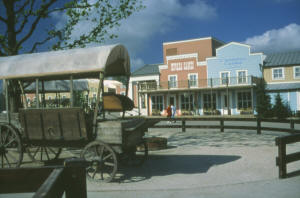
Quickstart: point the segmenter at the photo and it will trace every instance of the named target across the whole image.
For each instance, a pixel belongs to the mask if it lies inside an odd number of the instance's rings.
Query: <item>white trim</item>
[[[159,70],[168,69],[168,65],[159,65],[158,68],[159,66]]]
[[[299,68],[300,70],[300,66],[296,65],[298,66],[293,66],[293,75],[294,79],[300,79],[300,76],[296,77],[296,68]]]
[[[185,59],[190,58],[196,58],[196,59],[198,63],[198,54],[196,53],[193,53],[189,54],[183,54],[179,55],[167,56],[166,57],[167,62],[171,60]]]
[[[276,80],[274,81],[279,80],[284,80],[285,78],[285,76],[284,67],[275,67],[277,68],[272,68],[272,80]],[[282,70],[282,77],[280,78],[275,79],[274,76],[274,70],[277,70],[280,69]]]
[[[230,83],[230,71],[221,71],[219,72],[220,80],[220,85],[223,86],[221,85],[225,85],[227,84],[223,84],[222,81],[222,73],[228,73],[228,86]]]
[[[299,83],[300,81],[290,81],[286,82],[267,82],[267,84],[290,84]]]
[[[207,65],[207,61],[199,61],[201,62],[197,62],[197,66],[206,66]]]
[[[300,92],[299,90],[296,94],[297,98],[297,110],[300,110],[300,100],[299,102],[300,98]]]
[[[236,70],[237,81],[238,86],[240,84],[247,84],[248,82],[248,77],[247,79],[248,74],[248,70]],[[244,83],[240,83],[238,82],[239,80],[239,74],[238,76],[239,72],[245,72],[245,74],[246,82]]]
[[[190,42],[204,40],[212,39],[211,40],[214,38],[210,37],[205,37],[203,38],[191,39],[187,40],[183,40],[170,42],[163,42],[163,45],[175,44],[179,43]]]
[[[250,54],[250,50],[251,46],[249,45],[236,42],[231,42],[229,43],[224,45],[216,49],[216,51],[218,51],[230,45],[234,45],[232,44],[237,45],[239,45],[244,47],[248,47],[249,51],[249,55]]]

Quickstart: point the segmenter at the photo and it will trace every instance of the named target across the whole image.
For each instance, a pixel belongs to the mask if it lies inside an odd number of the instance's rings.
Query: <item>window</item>
[[[163,111],[163,96],[151,96],[152,110],[152,111],[156,110]]]
[[[273,68],[272,70],[272,74],[273,80],[279,80],[284,79],[284,73],[283,68]]]
[[[300,78],[300,66],[296,66],[295,68],[294,66],[294,78]]]
[[[242,84],[247,83],[247,72],[245,71],[237,71],[238,80],[238,84]]]
[[[145,99],[145,94],[141,94],[141,108],[146,108]]]
[[[222,72],[220,73],[221,81],[221,85],[226,85],[228,82],[229,84],[228,80],[229,82],[229,72]]]
[[[194,106],[193,103],[194,105],[194,100],[193,95],[189,94],[182,94],[181,97],[181,110],[193,110]]]
[[[238,107],[239,111],[241,109],[247,109],[252,108],[251,92],[249,91],[245,92],[238,92]]]
[[[169,88],[176,88],[177,86],[177,76],[175,75],[170,75],[168,76],[169,78]]]
[[[216,95],[215,93],[211,94],[210,93],[208,94],[203,94],[203,101],[204,109],[207,110],[216,109]]]
[[[188,74],[189,83],[189,87],[197,87],[198,81],[198,74]]]

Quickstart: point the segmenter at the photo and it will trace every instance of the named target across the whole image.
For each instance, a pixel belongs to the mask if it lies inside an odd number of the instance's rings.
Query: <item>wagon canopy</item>
[[[99,77],[99,72],[104,72],[104,76],[130,76],[130,60],[127,49],[122,45],[118,44],[116,45],[110,45],[86,48],[47,52],[19,55],[0,58],[0,79],[33,79],[39,77],[39,78],[60,79],[68,79],[71,74],[75,78],[88,78]]]

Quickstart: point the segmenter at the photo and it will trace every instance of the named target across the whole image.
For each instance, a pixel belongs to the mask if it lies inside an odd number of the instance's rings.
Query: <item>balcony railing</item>
[[[142,91],[149,91],[162,90],[179,89],[208,88],[215,88],[235,86],[251,85],[256,84],[257,80],[257,78],[252,76],[247,76],[245,77],[241,77],[219,78],[201,79],[193,80],[171,81],[165,81],[161,82],[158,84],[155,82],[144,82],[139,84],[139,90]]]

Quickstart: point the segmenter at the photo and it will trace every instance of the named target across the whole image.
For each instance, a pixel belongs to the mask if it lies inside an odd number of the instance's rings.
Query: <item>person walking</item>
[[[171,106],[169,105],[168,104],[167,111],[167,118],[171,118],[172,112]],[[171,123],[169,120],[168,123]]]

